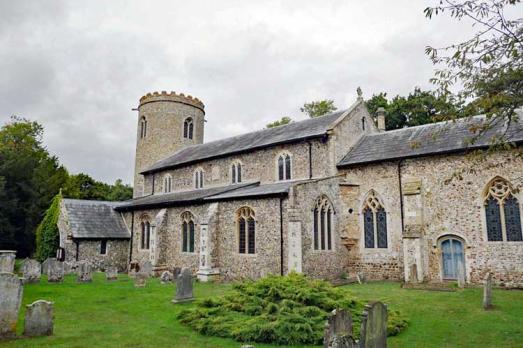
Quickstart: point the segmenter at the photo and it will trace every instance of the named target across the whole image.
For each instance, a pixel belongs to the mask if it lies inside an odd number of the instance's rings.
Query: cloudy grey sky
[[[85,172],[100,180],[111,182],[118,178],[132,182],[137,113],[132,110],[142,95],[150,91],[173,90],[198,97],[206,104],[206,141],[263,128],[265,124],[281,117],[306,118],[298,109],[306,101],[331,98],[340,109],[355,101],[356,87],[361,86],[365,97],[385,90],[389,95],[406,94],[416,86],[428,89],[433,67],[423,51],[427,44],[439,46],[457,41],[470,33],[469,25],[460,24],[443,17],[429,20],[424,17],[423,8],[435,1],[410,0],[382,1],[329,0],[261,1],[177,1],[22,1],[0,0],[0,124],[4,123],[14,114],[40,122],[45,126],[45,145],[72,173]]]

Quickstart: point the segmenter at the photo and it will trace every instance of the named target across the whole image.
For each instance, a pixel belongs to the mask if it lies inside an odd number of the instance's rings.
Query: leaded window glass
[[[333,229],[333,208],[326,196],[322,196],[317,199],[313,211],[313,246],[314,250],[333,250],[333,241],[332,237]]]
[[[195,230],[194,217],[189,211],[185,211],[187,212],[182,213],[181,217],[182,223],[182,252],[194,252],[195,236]]]
[[[488,241],[523,241],[521,220],[520,205],[514,190],[508,181],[500,177],[496,177],[491,181],[487,187],[485,197],[485,214],[487,229],[487,237]]]
[[[378,248],[387,248],[387,229],[386,214],[385,209],[381,208],[377,211],[376,215],[377,219],[377,236]]]
[[[188,118],[184,120],[183,136],[184,138],[189,139],[193,139],[193,128],[194,130],[193,122],[192,118]]]
[[[364,237],[365,247],[368,248],[374,248],[374,216],[373,212],[369,209],[365,209],[364,212]]]
[[[256,250],[255,231],[256,225],[254,212],[251,208],[247,207],[242,207],[236,212],[237,217],[238,231],[238,250],[240,254],[255,254]]]
[[[503,241],[502,232],[501,220],[500,209],[499,204],[497,200],[493,198],[489,198],[486,203],[485,208],[486,213],[487,231],[488,241]]]
[[[522,233],[520,213],[520,209],[518,201],[515,197],[509,196],[506,200],[504,204],[504,210],[506,227],[507,241],[522,241]]]
[[[284,160],[283,156],[280,156],[278,160],[278,170],[279,180],[284,180]]]
[[[364,203],[363,211],[364,235],[364,242],[365,248],[388,248],[387,225],[387,215],[384,207],[380,200],[377,196],[376,192],[372,190],[368,195]]]
[[[278,180],[290,180],[292,177],[292,169],[291,156],[288,154],[281,154],[278,158]]]

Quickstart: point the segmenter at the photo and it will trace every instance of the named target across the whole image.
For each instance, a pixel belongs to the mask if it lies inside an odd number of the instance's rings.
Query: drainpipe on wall
[[[132,258],[133,244],[134,226],[134,211],[132,211],[131,231],[130,247],[129,256],[129,262],[132,262]]]
[[[78,261],[79,259],[79,241],[75,240],[76,248],[76,253],[75,260]]]
[[[309,179],[312,179],[313,175],[312,164],[312,144],[309,140],[308,144],[309,146]]]
[[[403,162],[403,159],[402,159],[398,161],[398,181],[399,185],[400,201],[400,209],[401,223],[401,227],[402,237],[404,233],[404,205],[402,187],[402,179],[401,166]]]
[[[155,189],[155,173],[153,173],[152,176],[152,190],[151,195],[154,195]]]
[[[284,274],[284,253],[283,226],[283,199],[284,198],[280,197],[280,273],[282,277]]]

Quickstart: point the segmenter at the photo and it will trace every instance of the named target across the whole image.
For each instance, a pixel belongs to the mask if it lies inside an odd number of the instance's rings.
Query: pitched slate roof
[[[262,197],[288,194],[290,187],[296,184],[298,182],[295,181],[291,182],[282,182],[270,184],[247,186],[239,189],[226,192],[208,197],[204,200],[209,201],[214,201],[232,199],[243,198],[258,197]]]
[[[87,200],[63,199],[63,203],[65,207],[69,223],[73,238],[78,239],[96,239],[105,238],[126,239],[130,238],[130,233],[125,225],[122,216],[113,209],[122,203],[120,202],[94,201]]]
[[[518,120],[513,121],[509,126],[501,120],[495,120],[489,129],[479,136],[471,130],[487,121],[486,117],[482,115],[460,120],[437,123],[366,135],[361,138],[342,160],[338,164],[338,168],[352,165],[423,156],[429,155],[450,153],[485,148],[491,145],[493,137],[505,136],[508,141],[518,143],[523,142],[523,111],[518,111]]]
[[[344,110],[321,117],[309,119],[303,121],[291,123],[287,125],[271,128],[197,145],[187,147],[176,152],[171,156],[157,162],[142,172],[144,174],[153,172],[168,168],[172,168],[218,157],[246,152],[271,146],[324,136],[331,127],[347,110]]]

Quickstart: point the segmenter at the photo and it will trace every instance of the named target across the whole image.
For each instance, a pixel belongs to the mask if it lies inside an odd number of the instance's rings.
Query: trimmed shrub
[[[49,257],[55,257],[55,253],[59,246],[59,232],[57,224],[60,211],[60,204],[62,197],[61,193],[58,193],[53,199],[50,206],[46,212],[42,221],[36,231],[36,235],[37,259],[42,262]]]
[[[356,299],[346,289],[334,288],[328,282],[310,279],[294,272],[287,276],[271,276],[255,281],[247,281],[235,284],[230,292],[221,297],[204,299],[197,302],[194,308],[184,310],[179,315],[180,321],[202,334],[223,337],[229,337],[241,342],[274,343],[284,345],[307,344],[322,344],[324,325],[332,309],[342,308],[350,311],[353,317],[355,334],[359,335],[361,316],[365,303]],[[407,327],[407,321],[402,315],[389,309],[388,335],[396,335]]]

